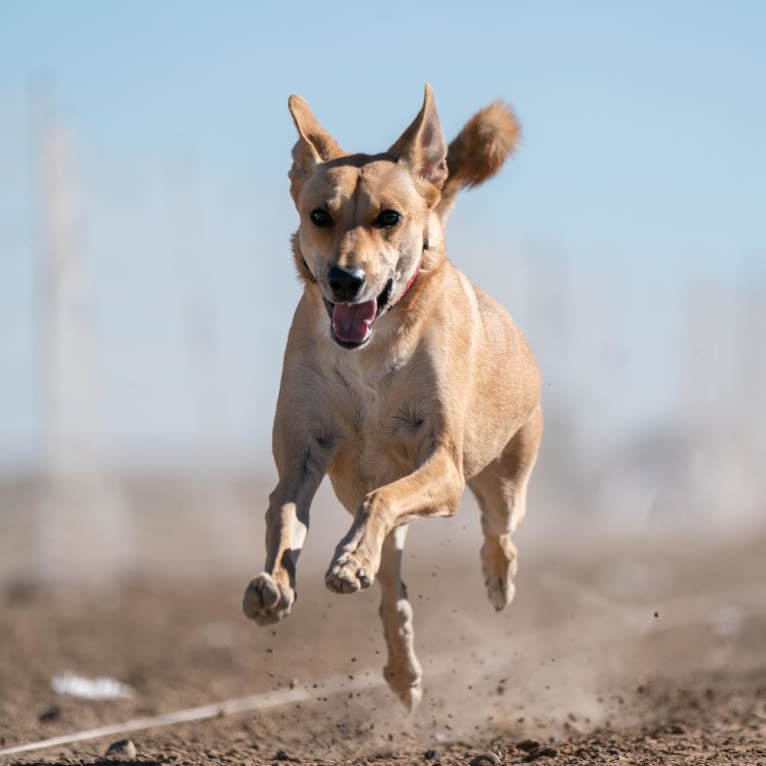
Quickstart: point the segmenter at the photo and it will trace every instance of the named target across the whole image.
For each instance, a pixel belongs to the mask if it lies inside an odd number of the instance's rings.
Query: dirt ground
[[[406,576],[416,621],[416,645],[426,673],[426,696],[415,714],[407,716],[381,681],[384,648],[377,616],[377,589],[350,596],[337,596],[323,589],[321,568],[310,560],[299,575],[299,600],[292,616],[273,629],[260,628],[241,617],[240,600],[247,577],[147,576],[89,591],[39,587],[21,582],[7,584],[0,599],[0,750],[99,726],[258,694],[292,689],[297,696],[283,706],[220,715],[206,720],[162,726],[0,757],[5,763],[74,764],[127,763],[118,756],[103,761],[108,744],[129,735],[138,750],[135,763],[200,764],[416,764],[467,764],[485,752],[497,757],[473,763],[628,764],[766,764],[766,530],[701,542],[689,534],[636,536],[588,545],[586,530],[522,540],[517,598],[507,612],[495,615],[483,592],[477,555],[468,555],[459,540],[426,546],[427,529],[406,555]],[[87,677],[109,676],[131,686],[135,693],[128,699],[97,701],[53,693],[50,679],[66,670]]]

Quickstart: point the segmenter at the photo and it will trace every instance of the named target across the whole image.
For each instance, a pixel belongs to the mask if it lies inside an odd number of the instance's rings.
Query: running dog
[[[498,171],[518,141],[518,126],[510,109],[498,101],[475,114],[447,148],[430,86],[426,86],[423,105],[413,122],[390,148],[378,154],[346,153],[320,125],[304,99],[291,95],[288,105],[298,133],[289,174],[291,195],[301,219],[291,249],[304,288],[288,336],[273,432],[273,452],[279,479],[266,512],[266,561],[264,571],[248,583],[243,602],[243,613],[260,624],[271,624],[288,616],[296,598],[296,566],[308,528],[310,505],[323,476],[329,475],[338,499],[353,516],[351,528],[337,546],[325,578],[328,589],[345,595],[369,587],[377,577],[382,590],[381,613],[388,653],[384,675],[391,688],[411,710],[422,697],[422,670],[414,651],[412,610],[400,572],[407,525],[415,519],[454,515],[467,483],[479,503],[484,540],[480,556],[490,603],[499,611],[513,600],[517,553],[511,536],[526,511],[527,486],[542,439],[541,376],[525,340],[503,307],[473,285],[445,256],[444,223],[460,188],[478,185]]]

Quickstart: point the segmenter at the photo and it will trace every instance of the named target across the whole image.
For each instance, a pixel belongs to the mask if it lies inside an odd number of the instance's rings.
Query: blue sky
[[[109,147],[127,157],[149,158],[171,148],[189,149],[201,162],[235,175],[282,176],[292,134],[285,122],[285,94],[301,92],[348,146],[361,148],[389,142],[416,107],[424,80],[433,84],[448,133],[454,133],[471,110],[498,96],[514,102],[522,118],[526,139],[515,173],[527,196],[544,194],[538,217],[526,225],[597,236],[619,234],[635,224],[634,211],[646,214],[641,230],[670,232],[696,226],[702,216],[723,235],[740,228],[743,237],[759,236],[754,218],[766,159],[761,145],[766,119],[762,87],[766,62],[761,43],[766,26],[766,10],[761,3],[481,3],[388,3],[383,7],[329,2],[320,10],[314,3],[178,2],[120,4],[115,2],[7,2],[2,5],[0,89],[6,101],[22,100],[27,86],[42,78],[54,82],[58,104],[84,144]],[[602,208],[598,216],[580,209],[581,203]]]
[[[74,142],[82,256],[90,289],[107,431],[116,451],[139,453],[149,444],[171,453],[199,437],[199,385],[188,383],[193,371],[184,312],[190,301],[210,301],[217,342],[208,362],[220,366],[221,440],[238,454],[266,452],[282,346],[297,290],[287,253],[287,238],[295,222],[285,179],[294,134],[285,103],[289,92],[302,93],[344,148],[375,151],[390,144],[418,110],[425,80],[432,84],[448,137],[478,108],[499,96],[514,105],[521,119],[524,139],[517,156],[497,180],[461,199],[451,225],[451,256],[468,274],[507,300],[536,343],[553,384],[582,391],[593,371],[563,369],[561,340],[546,335],[546,318],[521,288],[540,259],[567,270],[577,284],[570,291],[583,344],[592,321],[601,344],[612,281],[621,283],[631,310],[620,313],[620,338],[637,360],[638,388],[654,379],[673,350],[646,341],[672,320],[680,283],[692,278],[734,285],[747,262],[748,274],[763,274],[766,250],[763,216],[766,198],[766,48],[766,6],[762,3],[389,2],[385,4],[240,2],[4,2],[0,4],[0,347],[5,392],[0,401],[0,462],[39,454],[45,428],[37,314],[41,263],[38,196],[29,137],[29,92],[44,84]],[[673,398],[656,386],[647,405],[639,394],[614,410],[644,418],[648,407],[675,407]],[[192,223],[182,235],[168,227],[168,216],[174,205]]]

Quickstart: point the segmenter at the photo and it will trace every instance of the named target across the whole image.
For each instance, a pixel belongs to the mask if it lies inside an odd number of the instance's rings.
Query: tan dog
[[[399,572],[408,522],[417,518],[453,515],[467,482],[481,507],[484,538],[481,557],[490,602],[500,611],[513,599],[517,552],[510,536],[525,514],[527,486],[542,437],[539,372],[522,335],[503,308],[477,288],[445,258],[443,222],[460,188],[480,183],[496,172],[514,147],[519,132],[511,111],[498,102],[476,114],[447,149],[429,86],[417,118],[387,152],[374,155],[345,153],[317,122],[304,99],[293,95],[288,103],[300,137],[293,150],[290,190],[300,216],[300,226],[293,238],[293,253],[305,288],[290,329],[273,432],[273,451],[279,478],[266,515],[266,570],[250,582],[243,601],[244,614],[264,625],[286,618],[296,598],[296,564],[307,532],[311,500],[326,473],[338,497],[354,518],[349,533],[340,541],[326,575],[326,586],[338,593],[353,593],[379,579],[382,591],[381,614],[388,651],[385,679],[410,709],[422,696],[422,672],[413,648],[412,610]]]

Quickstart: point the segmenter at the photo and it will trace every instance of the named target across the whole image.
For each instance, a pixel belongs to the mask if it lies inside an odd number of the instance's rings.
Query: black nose
[[[334,266],[329,269],[327,276],[327,282],[337,302],[351,301],[358,295],[364,284],[366,279],[364,271],[358,267],[350,267],[345,269]]]

